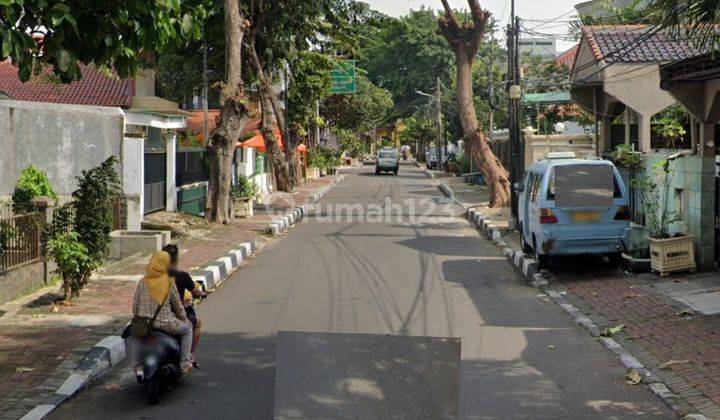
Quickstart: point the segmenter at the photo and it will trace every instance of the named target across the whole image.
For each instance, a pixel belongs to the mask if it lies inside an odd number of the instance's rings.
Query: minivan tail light
[[[551,209],[547,209],[543,208],[544,209],[540,209],[540,218],[539,223],[544,224],[557,223],[558,221],[555,215]]]
[[[622,206],[618,208],[614,220],[630,221],[632,220],[632,216],[630,212],[629,206]]]

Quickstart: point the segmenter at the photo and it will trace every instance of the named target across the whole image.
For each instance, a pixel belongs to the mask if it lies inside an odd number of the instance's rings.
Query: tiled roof
[[[570,68],[574,65],[575,58],[579,49],[579,44],[577,44],[555,58],[556,64]]]
[[[645,25],[621,25],[617,26],[587,26],[583,28],[583,36],[587,41],[595,59],[599,62],[603,60],[607,63],[619,62],[630,63],[670,62],[680,60],[707,52],[705,49],[697,47],[691,40],[683,39],[675,39],[664,31],[657,31]]]
[[[17,67],[8,61],[1,61],[0,66],[0,91],[13,100],[101,106],[126,107],[130,106],[130,82],[105,73],[91,66],[81,64],[80,68],[82,76],[80,80],[67,84],[62,84],[52,78],[50,69],[46,69],[41,75],[33,77],[30,81],[23,83],[19,80]]]
[[[191,110],[187,120],[187,129],[199,137],[202,142],[204,142],[203,124],[204,122],[204,112],[201,110]],[[254,136],[258,131],[260,126],[261,120],[259,117],[251,117],[246,124],[240,136],[241,141]],[[211,109],[208,113],[208,130],[210,134],[215,130],[218,117],[219,117],[219,109]]]

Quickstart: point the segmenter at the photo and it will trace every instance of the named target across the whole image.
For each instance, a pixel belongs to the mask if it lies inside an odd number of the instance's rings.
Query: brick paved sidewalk
[[[674,392],[703,414],[710,418],[720,418],[720,315],[703,315],[692,311],[689,307],[665,294],[655,286],[659,278],[653,275],[628,275],[607,269],[596,275],[589,271],[582,275],[558,274],[557,283],[567,288],[566,298],[592,319],[601,329],[618,325],[625,325],[625,329],[612,337],[636,357]],[[691,282],[710,277],[717,277],[717,273],[705,273],[691,276],[676,277],[676,281]]]
[[[107,335],[118,334],[131,315],[131,305],[136,283],[124,276],[143,274],[149,256],[139,255],[132,258],[104,267],[102,279],[91,281],[85,288],[81,297],[73,300],[72,306],[58,306],[54,303],[62,296],[57,286],[44,289],[10,303],[0,306],[0,420],[20,418],[57,389],[92,347]],[[196,217],[194,227],[200,233],[177,241],[182,251],[182,265],[187,269],[203,266],[243,242],[265,236],[264,231],[274,211],[280,211],[306,202],[307,197],[319,189],[332,183],[337,177],[332,176],[309,182],[291,195],[277,193],[267,209],[260,208],[255,217],[246,219],[233,219],[229,225],[208,224]]]

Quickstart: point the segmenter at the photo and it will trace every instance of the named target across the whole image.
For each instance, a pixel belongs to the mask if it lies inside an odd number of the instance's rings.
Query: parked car
[[[378,153],[376,166],[375,170],[375,174],[379,174],[382,172],[392,172],[397,176],[399,168],[398,155],[397,150],[388,148],[382,148]]]
[[[535,254],[539,268],[545,268],[551,256],[587,254],[607,255],[615,262],[619,262],[621,252],[625,250],[630,227],[631,216],[628,190],[616,168],[610,161],[576,159],[574,153],[548,153],[547,158],[531,165],[520,184],[515,186],[518,193],[518,216],[523,252]]]
[[[374,155],[370,154],[364,154],[363,157],[363,165],[375,165],[377,161],[376,157]]]
[[[426,155],[426,165],[427,169],[438,169],[437,148],[431,147],[426,152],[425,157]],[[441,152],[443,159],[443,164],[447,162],[448,155],[446,151],[442,148]]]

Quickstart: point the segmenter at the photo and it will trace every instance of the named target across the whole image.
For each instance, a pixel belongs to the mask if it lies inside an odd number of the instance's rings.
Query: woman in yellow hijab
[[[138,284],[133,303],[133,317],[141,317],[152,318],[160,305],[161,306],[153,325],[155,329],[181,337],[181,369],[184,373],[190,370],[192,366],[193,357],[191,353],[192,337],[192,327],[188,320],[176,287],[174,287],[174,279],[168,276],[168,269],[170,265],[170,255],[162,250],[153,254],[147,267],[145,276]]]

